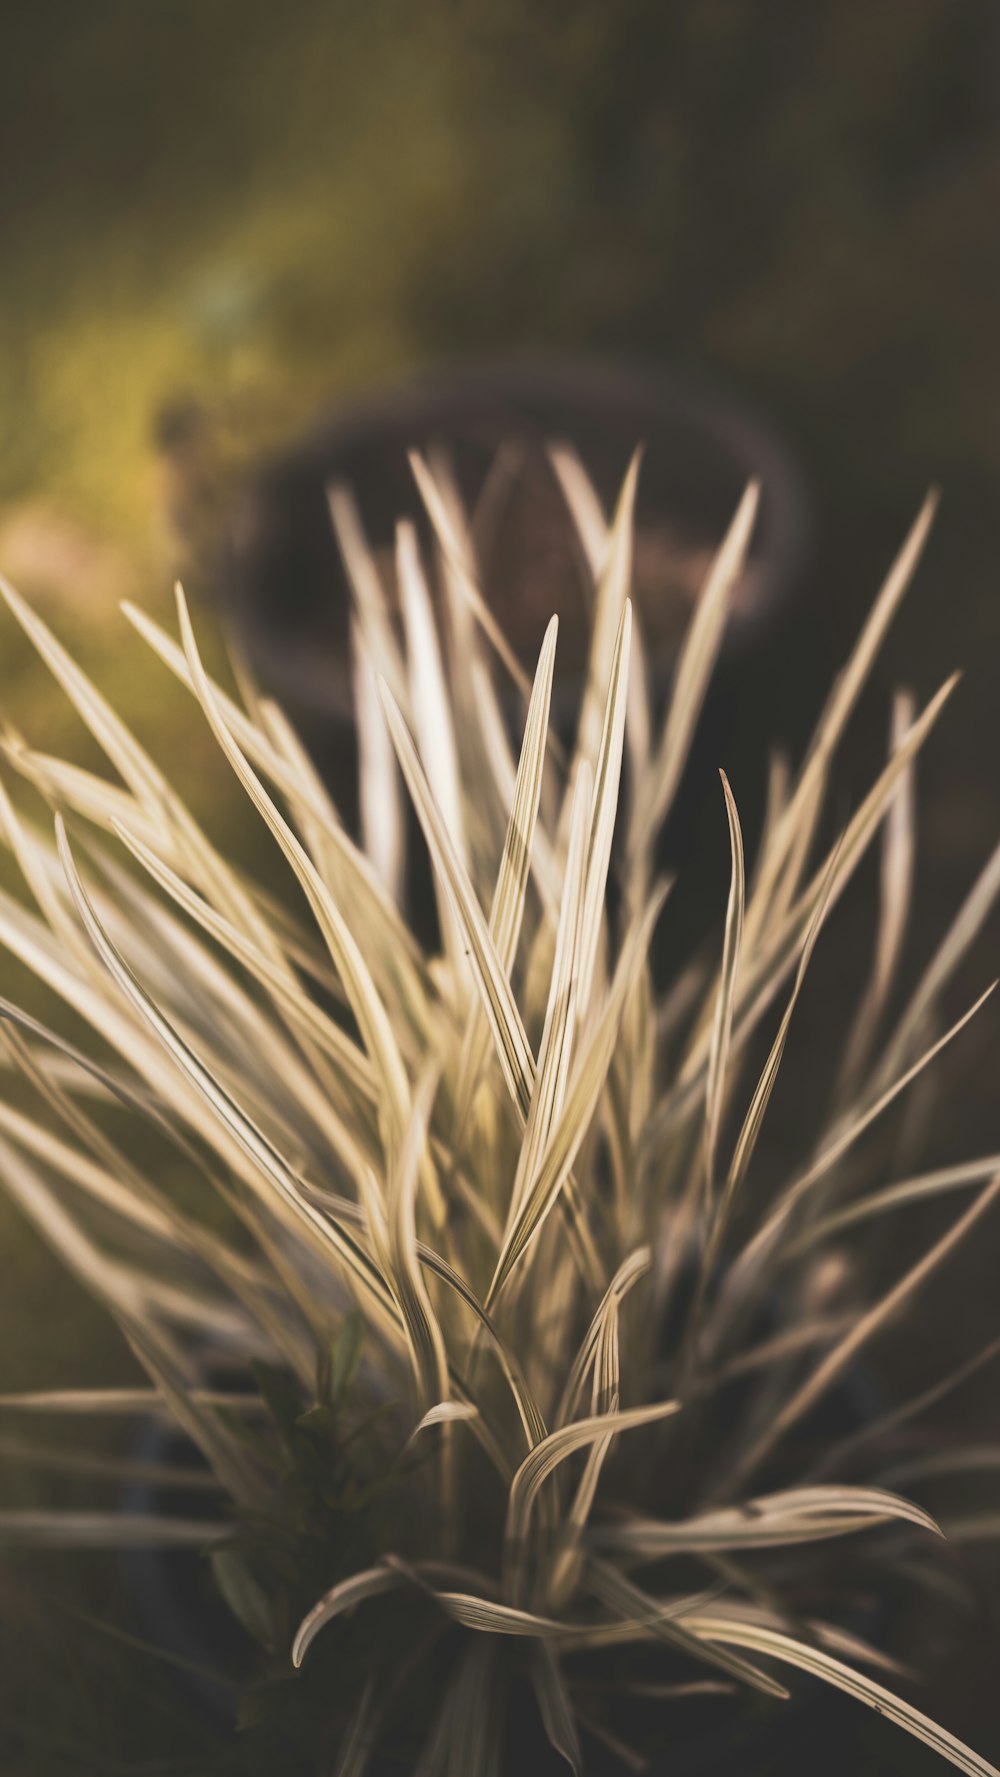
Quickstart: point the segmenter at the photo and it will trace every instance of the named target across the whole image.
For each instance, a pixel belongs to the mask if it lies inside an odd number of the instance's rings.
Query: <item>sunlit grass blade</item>
[[[339,898],[360,914],[372,938],[372,968],[378,965],[390,975],[400,995],[400,1007],[426,1041],[428,1021],[422,960],[413,936],[371,862],[351,839],[339,820],[331,820],[324,802],[318,802],[309,787],[284,760],[269,739],[204,671],[202,682],[210,689],[214,709],[240,749],[291,804],[322,830],[328,874],[336,866],[335,884]],[[196,692],[195,676],[184,649],[143,612],[126,602],[121,610],[158,657],[192,693]],[[269,926],[280,930],[283,947],[288,945],[278,905],[268,908]]]
[[[317,1003],[247,937],[216,911],[183,881],[160,856],[127,828],[115,822],[114,833],[166,893],[258,980],[263,980],[293,1018],[326,1053],[336,1065],[337,1072],[352,1091],[372,1101],[377,1090],[371,1063],[339,1024],[327,1017]]]
[[[605,897],[619,797],[625,727],[629,693],[629,671],[632,625],[632,604],[627,598],[622,609],[612,658],[604,720],[595,766],[592,821],[587,854],[587,869],[580,946],[580,981],[577,1016],[581,1023],[589,1009],[600,940],[605,917]]]
[[[45,624],[1,575],[0,588],[9,608],[119,774],[140,802],[155,809],[166,789],[163,777],[125,725]]]
[[[838,1093],[842,1102],[850,1099],[866,1064],[894,977],[905,934],[914,868],[915,846],[915,806],[914,773],[912,765],[900,779],[884,825],[881,870],[881,908],[875,956],[869,985],[859,1005],[846,1043]],[[910,693],[898,693],[894,701],[890,742],[892,751],[903,742],[916,714],[915,703]]]
[[[540,654],[529,703],[504,845],[490,915],[489,930],[501,968],[510,975],[523,919],[541,789],[558,626],[554,617],[548,626]],[[455,1092],[455,1125],[460,1133],[464,1125],[471,1097],[481,1069],[489,1039],[489,1026],[478,999],[468,1017]]]
[[[642,917],[634,925],[623,946],[605,1004],[593,1021],[589,1040],[583,1043],[561,1114],[553,1129],[533,1189],[525,1202],[506,1250],[503,1265],[498,1267],[488,1301],[494,1299],[542,1227],[567,1182],[594,1115],[605,1084],[626,1001],[643,961],[666,894],[665,888],[656,895]]]
[[[437,1081],[435,1074],[428,1074],[415,1096],[409,1129],[394,1170],[390,1175],[386,1196],[386,1214],[393,1285],[410,1346],[421,1405],[425,1408],[447,1396],[449,1388],[448,1367],[443,1336],[428,1293],[417,1251],[415,1206],[419,1174],[427,1139],[427,1127]]]
[[[94,911],[75,866],[63,828],[59,829],[60,853],[77,909],[93,944],[112,977],[158,1037],[166,1056],[181,1070],[259,1172],[261,1183],[286,1210],[297,1231],[320,1255],[345,1266],[349,1274],[385,1308],[390,1298],[383,1282],[360,1247],[335,1230],[327,1219],[312,1208],[285,1164],[268,1141],[205,1068],[149,998],[109,940]]]
[[[800,957],[792,992],[753,1095],[735,1145],[716,1219],[710,1233],[704,1268],[706,1274],[723,1238],[736,1195],[749,1167],[779,1072],[793,1015],[820,931],[825,919],[836,874],[839,852],[835,852],[828,873],[827,885],[817,905]]]
[[[753,1027],[800,956],[817,904],[828,891],[830,908],[839,900],[885,815],[898,780],[925,741],[959,681],[956,674],[945,683],[924,708],[829,853],[780,925],[757,945],[748,933],[746,966],[742,974],[736,1012],[735,1041],[740,1041]],[[711,1030],[705,1021],[696,1034],[685,1064],[680,1092],[690,1101],[697,1102],[699,1083],[706,1069]],[[652,1134],[658,1134],[677,1114],[669,1098],[657,1113]],[[837,870],[831,884],[830,872],[836,854]]]
[[[706,1097],[704,1179],[705,1201],[711,1210],[714,1206],[714,1179],[715,1157],[724,1096],[742,939],[745,890],[743,840],[736,806],[725,772],[720,772],[725,799],[731,851],[731,881],[727,908],[722,963],[709,1052]]]
[[[332,526],[351,586],[357,617],[376,678],[383,677],[391,684],[395,696],[406,705],[407,681],[403,657],[392,628],[387,603],[376,563],[365,536],[355,501],[346,486],[339,485],[329,488],[327,496]]]
[[[436,868],[449,892],[467,938],[479,988],[508,1088],[523,1117],[527,1120],[534,1077],[534,1060],[514,997],[478,901],[450,841],[447,829],[437,808],[418,755],[398,707],[385,686],[382,697],[394,745]]]
[[[351,629],[354,698],[358,737],[359,806],[363,847],[387,892],[398,905],[402,898],[405,870],[405,829],[399,775],[378,694],[376,677],[358,620],[353,621]]]
[[[297,876],[324,937],[347,994],[372,1064],[377,1070],[385,1098],[390,1141],[401,1139],[410,1115],[410,1088],[392,1026],[372,981],[360,947],[307,854],[275,806],[227,728],[203,670],[183,596],[178,593],[178,614],[184,649],[200,701],[216,739]]]
[[[609,532],[602,504],[583,462],[570,443],[557,442],[549,446],[548,456],[558,480],[581,543],[591,576],[596,586],[609,546]]]
[[[589,767],[581,761],[576,782],[566,866],[566,879],[557,933],[549,995],[524,1138],[520,1148],[503,1245],[497,1261],[497,1275],[504,1270],[507,1248],[515,1239],[519,1214],[535,1183],[540,1160],[563,1105],[572,1057],[577,993],[580,985],[581,943],[587,861],[587,838],[591,820],[592,786]],[[492,1286],[487,1300],[492,1300],[496,1289]]]
[[[750,483],[713,562],[679,656],[668,713],[643,793],[637,800],[629,846],[632,857],[644,851],[669,810],[681,778],[700,710],[726,625],[731,592],[743,569],[761,493],[756,483]]]
[[[631,581],[633,521],[641,454],[637,451],[630,462],[620,494],[597,584],[587,671],[578,721],[576,749],[577,757],[587,760],[596,773],[609,686],[613,676],[616,656],[624,646],[627,683],[627,637],[622,644],[621,629]]]
[[[420,452],[410,451],[409,458],[411,470],[443,550],[455,572],[456,584],[515,685],[527,701],[530,695],[530,682],[494,615],[473,580],[461,541],[452,523],[447,506]]]

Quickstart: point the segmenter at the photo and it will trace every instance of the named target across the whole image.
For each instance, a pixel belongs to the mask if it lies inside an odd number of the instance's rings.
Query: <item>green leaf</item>
[[[277,1638],[270,1600],[250,1570],[245,1560],[235,1549],[225,1546],[213,1551],[210,1558],[213,1575],[220,1592],[233,1614],[255,1641],[270,1651],[275,1650]]]

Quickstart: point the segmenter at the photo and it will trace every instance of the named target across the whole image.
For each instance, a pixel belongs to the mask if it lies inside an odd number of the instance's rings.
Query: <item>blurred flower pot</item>
[[[246,481],[229,511],[221,585],[227,614],[263,684],[302,726],[322,765],[340,773],[330,754],[351,721],[348,586],[331,527],[326,489],[341,483],[353,490],[372,549],[390,560],[396,519],[409,516],[426,538],[428,525],[407,459],[412,448],[442,452],[474,523],[482,590],[523,664],[532,668],[548,617],[556,610],[563,619],[554,703],[556,721],[564,721],[575,704],[583,662],[586,575],[579,540],[547,451],[550,444],[569,444],[587,470],[606,512],[610,514],[633,449],[642,446],[633,571],[634,596],[647,640],[655,693],[662,695],[706,568],[749,478],[761,479],[762,505],[747,570],[736,588],[726,647],[739,650],[755,640],[780,610],[798,580],[809,531],[803,483],[787,451],[761,418],[705,384],[652,366],[607,367],[596,364],[539,362],[441,372],[336,408],[317,427]]]

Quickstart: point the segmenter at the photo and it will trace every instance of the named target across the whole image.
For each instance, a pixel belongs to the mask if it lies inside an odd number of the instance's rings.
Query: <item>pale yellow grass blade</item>
[[[886,632],[907,589],[925,546],[937,505],[936,494],[929,494],[885,581],[846,666],[837,679],[817,728],[804,766],[788,804],[773,833],[748,917],[754,936],[766,918],[769,899],[792,848],[812,831],[830,760],[856,704]]]
[[[587,858],[587,873],[582,920],[579,994],[577,1009],[577,1021],[583,1023],[590,1005],[599,945],[604,922],[605,897],[618,804],[629,688],[629,670],[632,624],[631,602],[626,598],[619,623],[612,660],[602,734],[598,748],[594,781],[593,813]]]
[[[747,488],[728,531],[714,559],[678,659],[668,714],[644,790],[637,799],[629,847],[632,857],[645,851],[669,811],[687,758],[694,730],[726,625],[732,590],[743,569],[759,502],[759,486],[752,482]]]
[[[626,605],[631,582],[633,521],[641,453],[637,451],[630,462],[620,495],[597,585],[587,672],[577,729],[576,757],[586,759],[596,773],[605,709]]]
[[[364,849],[387,893],[397,905],[401,904],[405,880],[405,824],[399,773],[378,695],[377,680],[358,619],[351,624],[354,704],[358,739],[359,771],[359,806]]]
[[[524,1119],[528,1119],[534,1075],[534,1059],[509,982],[471,884],[452,845],[408,729],[387,685],[383,687],[383,705],[396,752],[439,876],[446,885],[467,940],[476,978],[508,1088]]]
[[[540,1042],[530,1107],[513,1184],[503,1246],[497,1260],[497,1275],[503,1273],[508,1249],[515,1239],[519,1214],[535,1183],[541,1158],[563,1105],[573,1053],[576,1002],[580,979],[580,947],[583,913],[588,834],[591,818],[591,778],[588,766],[581,761],[575,787],[563,899],[560,914],[545,1022]],[[488,1305],[496,1293],[492,1285],[486,1301]]]
[[[710,1209],[714,1206],[714,1167],[725,1089],[742,942],[745,889],[743,841],[736,805],[725,772],[720,772],[728,817],[731,859],[731,880],[727,909],[722,962],[708,1061],[704,1155],[704,1178],[705,1200]]]

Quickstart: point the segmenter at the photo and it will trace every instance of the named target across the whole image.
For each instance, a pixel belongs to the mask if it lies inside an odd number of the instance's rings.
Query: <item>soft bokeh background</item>
[[[248,841],[191,710],[129,642],[115,607],[124,594],[162,610],[179,560],[197,577],[220,516],[246,468],[339,399],[423,368],[518,353],[623,356],[699,371],[765,416],[800,467],[813,509],[812,548],[795,607],[764,661],[723,685],[718,729],[749,777],[762,782],[761,708],[776,736],[798,740],[928,483],[944,487],[939,528],[844,767],[844,796],[854,795],[883,737],[888,686],[904,678],[924,697],[955,664],[968,668],[961,696],[921,770],[924,861],[910,960],[924,956],[1000,829],[997,694],[1000,449],[1000,11],[992,0],[670,0],[584,0],[544,6],[504,0],[35,0],[6,8],[0,70],[0,565],[54,622],[238,846]],[[97,1379],[122,1363],[116,1340],[3,1208],[3,1386]],[[48,750],[79,746],[76,727],[7,622],[0,647],[2,713]],[[934,1136],[945,1153],[996,1145],[995,1046],[970,1040]],[[967,1350],[994,1326],[996,1235],[967,1264],[965,1296],[937,1298],[929,1356]],[[971,1678],[951,1720],[972,1730],[983,1695]],[[979,983],[996,960],[996,927],[968,980]],[[813,1005],[803,1039],[822,1030],[822,1006]],[[892,1746],[915,1772],[922,1755]]]

